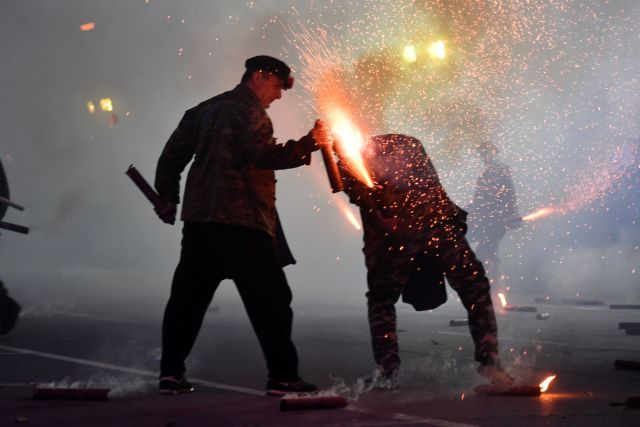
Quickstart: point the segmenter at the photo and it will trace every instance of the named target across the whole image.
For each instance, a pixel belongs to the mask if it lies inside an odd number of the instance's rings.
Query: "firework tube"
[[[16,232],[23,234],[28,234],[29,232],[29,228],[27,227],[11,223],[10,222],[0,221],[0,229],[4,229]]]
[[[531,397],[540,396],[541,392],[540,386],[528,385],[502,386],[503,385],[483,384],[485,385],[480,385],[474,388],[475,392],[480,395],[491,396],[522,396]]]
[[[24,207],[4,197],[0,196],[0,204],[4,204],[10,206],[19,210],[22,211],[24,210]]]
[[[292,395],[283,397],[280,401],[280,407],[281,411],[316,409],[322,409],[341,408],[345,407],[349,404],[344,397],[335,395],[329,396],[303,395]]]
[[[125,172],[142,192],[157,210],[162,206],[162,200],[158,194],[150,185],[134,166],[130,165],[126,172]]]
[[[333,194],[344,190],[339,169],[335,160],[333,148],[329,145],[324,145],[321,149],[322,156]]]

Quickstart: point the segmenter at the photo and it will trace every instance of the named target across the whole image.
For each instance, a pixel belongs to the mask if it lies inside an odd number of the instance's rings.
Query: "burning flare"
[[[359,180],[365,185],[371,189],[374,185],[362,157],[362,151],[365,145],[365,138],[361,131],[351,118],[347,111],[338,107],[331,107],[327,109],[327,121],[331,130],[335,134],[336,138],[335,142],[336,148],[342,159],[353,174]]]
[[[556,377],[556,375],[552,375],[552,376],[547,377],[544,381],[539,384],[540,390],[542,392],[546,392],[548,389],[550,384]]]
[[[523,221],[530,221],[538,219],[559,211],[557,208],[553,207],[545,207],[533,212],[533,213],[527,215],[522,218]]]
[[[501,302],[502,307],[505,307],[507,305],[507,301],[505,295],[502,293],[498,293],[498,296]]]

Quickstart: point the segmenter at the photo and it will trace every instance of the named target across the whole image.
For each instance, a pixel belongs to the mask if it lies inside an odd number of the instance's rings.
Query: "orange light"
[[[341,198],[334,198],[336,206],[349,222],[353,225],[356,230],[361,230],[362,226],[354,214],[352,210],[345,200]]]
[[[541,392],[546,392],[548,389],[550,384],[556,377],[556,375],[552,375],[547,378],[542,382],[539,385]]]
[[[505,295],[502,293],[498,293],[498,296],[501,302],[502,307],[505,307],[507,305],[507,301]]]
[[[81,31],[90,31],[94,29],[95,27],[95,23],[93,22],[89,22],[81,25],[80,28]]]
[[[553,207],[545,207],[547,208],[542,208],[530,214],[523,217],[522,220],[525,221],[529,221],[537,219],[548,215],[552,213],[557,211],[557,209]]]
[[[355,177],[365,185],[370,188],[374,186],[373,182],[364,163],[361,153],[365,145],[365,137],[346,111],[338,107],[327,108],[327,121],[331,130],[337,137],[335,142],[340,153],[343,157],[346,164]]]

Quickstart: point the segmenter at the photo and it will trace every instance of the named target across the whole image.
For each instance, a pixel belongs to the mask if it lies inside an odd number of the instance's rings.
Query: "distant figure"
[[[13,329],[17,322],[21,308],[13,299],[9,297],[7,289],[4,287],[4,283],[0,279],[0,334],[4,335]],[[0,196],[6,199],[10,198],[8,183],[1,161],[0,162]],[[0,202],[0,220],[3,219],[9,205]]]
[[[162,333],[162,354],[159,387],[161,393],[170,394],[193,391],[193,387],[185,377],[185,360],[192,349],[208,307],[220,282],[231,278],[235,283],[265,356],[268,372],[266,392],[271,395],[282,395],[292,392],[313,392],[317,387],[302,380],[298,373],[298,355],[291,339],[293,314],[290,306],[292,295],[282,267],[294,262],[286,244],[276,209],[276,182],[274,170],[298,167],[310,163],[312,152],[318,150],[327,140],[327,132],[322,122],[318,121],[313,129],[299,140],[276,143],[271,122],[266,109],[294,84],[291,69],[283,62],[270,56],[257,56],[245,60],[246,71],[237,86],[188,110],[166,144],[157,164],[155,186],[165,205],[156,210],[162,221],[173,224],[179,199],[180,175],[189,162],[194,159],[187,176],[181,217],[184,222],[180,259],[173,278],[170,297],[165,310]]]
[[[432,309],[446,301],[443,275],[458,295],[468,314],[469,328],[475,347],[475,360],[480,363],[478,372],[493,383],[508,384],[514,380],[501,366],[498,345],[496,320],[490,292],[490,285],[483,268],[465,239],[466,225],[465,221],[466,213],[452,202],[440,182],[435,169],[421,142],[413,137],[399,134],[372,136],[370,149],[365,155],[365,161],[376,185],[372,190],[357,181],[343,166],[345,189],[351,202],[359,206],[364,228],[364,249],[368,289],[367,295],[368,315],[374,357],[381,375],[381,388],[395,388],[400,361],[396,323],[395,304],[401,296],[418,310]]]
[[[465,209],[469,212],[470,240],[478,243],[475,252],[479,259],[484,263],[489,277],[493,279],[492,282],[502,285],[503,276],[499,256],[499,245],[506,234],[507,230],[519,227],[522,219],[518,212],[517,204],[511,169],[506,165],[500,162],[497,157],[499,152],[498,148],[489,141],[478,145],[478,152],[484,164],[484,168],[477,181],[473,202]]]

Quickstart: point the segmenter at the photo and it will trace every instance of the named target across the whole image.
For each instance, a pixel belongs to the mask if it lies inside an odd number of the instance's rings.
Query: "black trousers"
[[[266,359],[269,379],[288,381],[298,379],[298,359],[296,350],[291,338],[293,312],[290,307],[292,295],[274,248],[273,240],[267,233],[246,227],[208,222],[184,222],[181,255],[173,280],[170,297],[165,311],[162,332],[163,347],[161,365],[161,376],[182,376],[185,371],[185,360],[193,346],[207,309],[220,282],[227,278],[232,279],[236,285]]]

